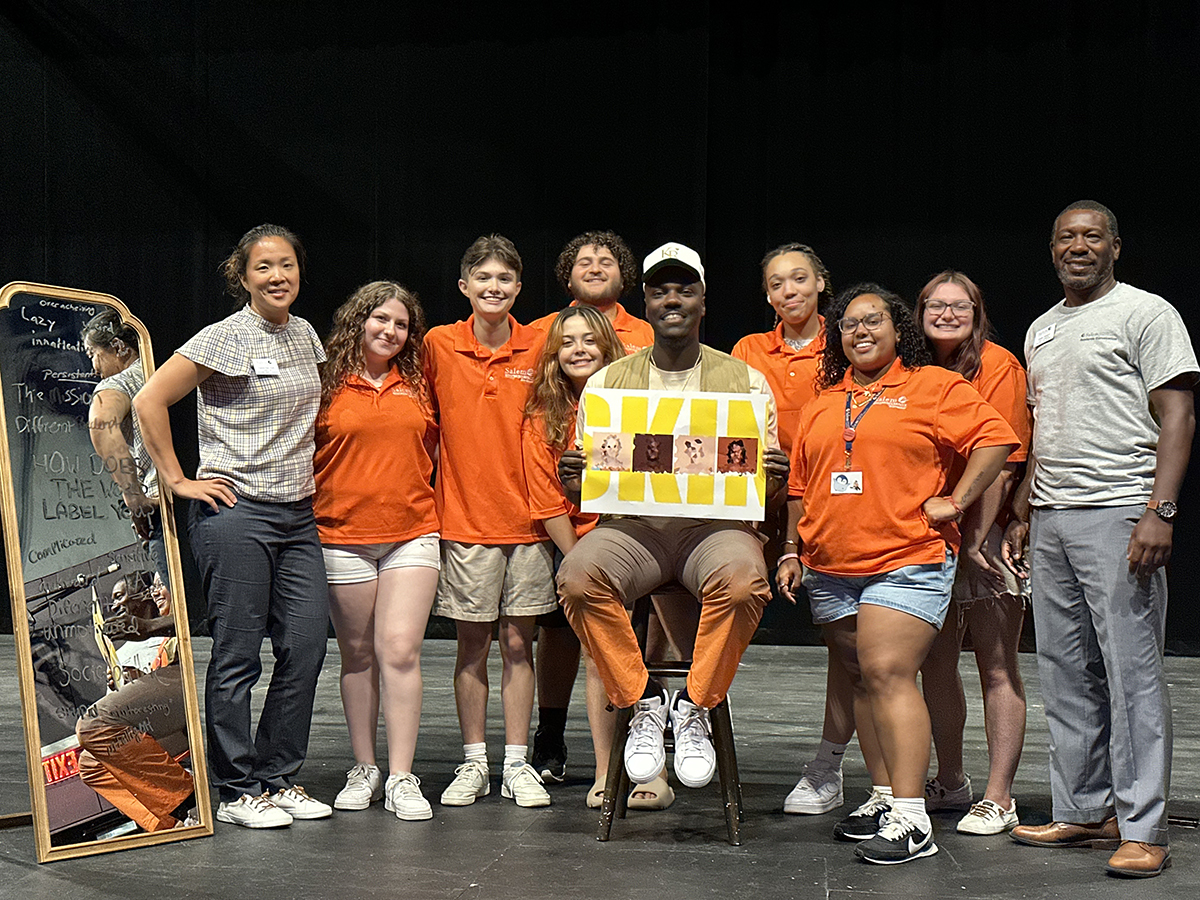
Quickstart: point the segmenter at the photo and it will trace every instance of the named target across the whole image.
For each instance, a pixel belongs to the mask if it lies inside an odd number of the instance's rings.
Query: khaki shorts
[[[433,614],[461,621],[476,622],[492,622],[501,617],[537,616],[558,608],[554,585],[552,547],[550,542],[513,545],[479,545],[443,540],[441,544],[442,567]]]
[[[964,571],[964,566],[960,564],[952,592],[952,598],[957,605],[966,606],[978,600],[990,600],[1002,595],[991,593],[976,594],[970,587],[968,579]],[[1020,598],[1027,601],[1030,595],[1028,579],[1020,579],[1005,567],[1001,566],[1000,571],[1005,581],[1004,595]],[[999,559],[1002,533],[998,525],[993,524],[985,541],[993,558]]]

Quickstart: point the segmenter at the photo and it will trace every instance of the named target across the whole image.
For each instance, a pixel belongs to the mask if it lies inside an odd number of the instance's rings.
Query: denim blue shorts
[[[958,559],[947,549],[945,562],[907,566],[887,573],[867,576],[837,576],[806,568],[801,580],[808,594],[814,624],[827,624],[858,613],[859,604],[867,603],[896,609],[922,619],[940,630],[948,612]]]

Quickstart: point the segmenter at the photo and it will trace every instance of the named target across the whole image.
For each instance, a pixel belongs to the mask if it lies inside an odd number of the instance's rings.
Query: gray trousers
[[[1033,609],[1037,635],[1038,665],[1049,732],[1050,775],[1054,820],[1089,824],[1116,814],[1122,839],[1167,844],[1167,810],[1172,748],[1171,709],[1162,662],[1167,601],[1166,575],[1162,568],[1146,580],[1129,573],[1126,551],[1130,535],[1145,507],[1116,507],[1033,510],[1030,536]]]
[[[317,679],[324,660],[329,617],[326,575],[310,499],[293,503],[264,503],[240,498],[232,509],[221,505],[216,514],[204,503],[193,501],[188,534],[204,586],[213,645],[204,691],[210,774],[223,802],[234,801],[243,793],[273,792],[290,787],[306,756]],[[251,741],[251,691],[261,675],[260,648],[265,636],[270,636],[275,664],[255,736]]]

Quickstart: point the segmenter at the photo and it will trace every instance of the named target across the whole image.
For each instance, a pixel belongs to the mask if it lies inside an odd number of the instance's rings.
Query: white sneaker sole
[[[256,829],[267,829],[288,827],[292,822],[268,822],[260,820],[248,820],[226,814],[218,810],[215,817],[218,822],[235,825],[242,827]]]
[[[475,801],[481,797],[486,796],[490,793],[490,783],[484,786],[481,792],[468,796],[454,796],[448,797],[444,793],[440,799],[440,804],[444,806],[460,807],[472,805]]]
[[[865,855],[858,857],[865,862],[880,865],[894,865],[901,864],[937,854],[939,849],[935,842],[931,842],[928,845],[910,856],[898,859],[875,859]]]
[[[518,806],[525,808],[536,808],[547,807],[551,805],[551,799],[548,795],[543,798],[535,798],[531,800],[523,798],[517,798],[507,786],[502,785],[501,792],[502,797],[506,799],[513,799]]]
[[[836,796],[824,802],[814,802],[806,800],[792,800],[790,793],[783,806],[783,811],[788,814],[803,815],[819,815],[827,813],[844,805],[844,798],[843,791],[839,790]]]
[[[422,821],[432,819],[433,815],[431,808],[427,808],[415,813],[396,809],[385,797],[384,806],[386,811],[394,813],[398,819],[406,821]]]
[[[348,811],[359,811],[368,809],[370,805],[382,798],[382,789],[378,796],[373,795],[366,801],[357,799],[343,800],[339,798],[335,799],[333,806],[335,810]]]

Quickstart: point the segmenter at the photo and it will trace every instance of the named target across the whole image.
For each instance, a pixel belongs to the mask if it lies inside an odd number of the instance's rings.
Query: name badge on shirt
[[[1055,333],[1056,323],[1053,323],[1036,332],[1034,336],[1034,340],[1033,344],[1034,348],[1038,347],[1054,338]]]
[[[256,375],[261,376],[279,376],[280,372],[278,364],[276,360],[272,358],[254,358],[252,361],[252,366]]]
[[[862,471],[832,472],[830,490],[832,495],[847,494],[863,494]]]

